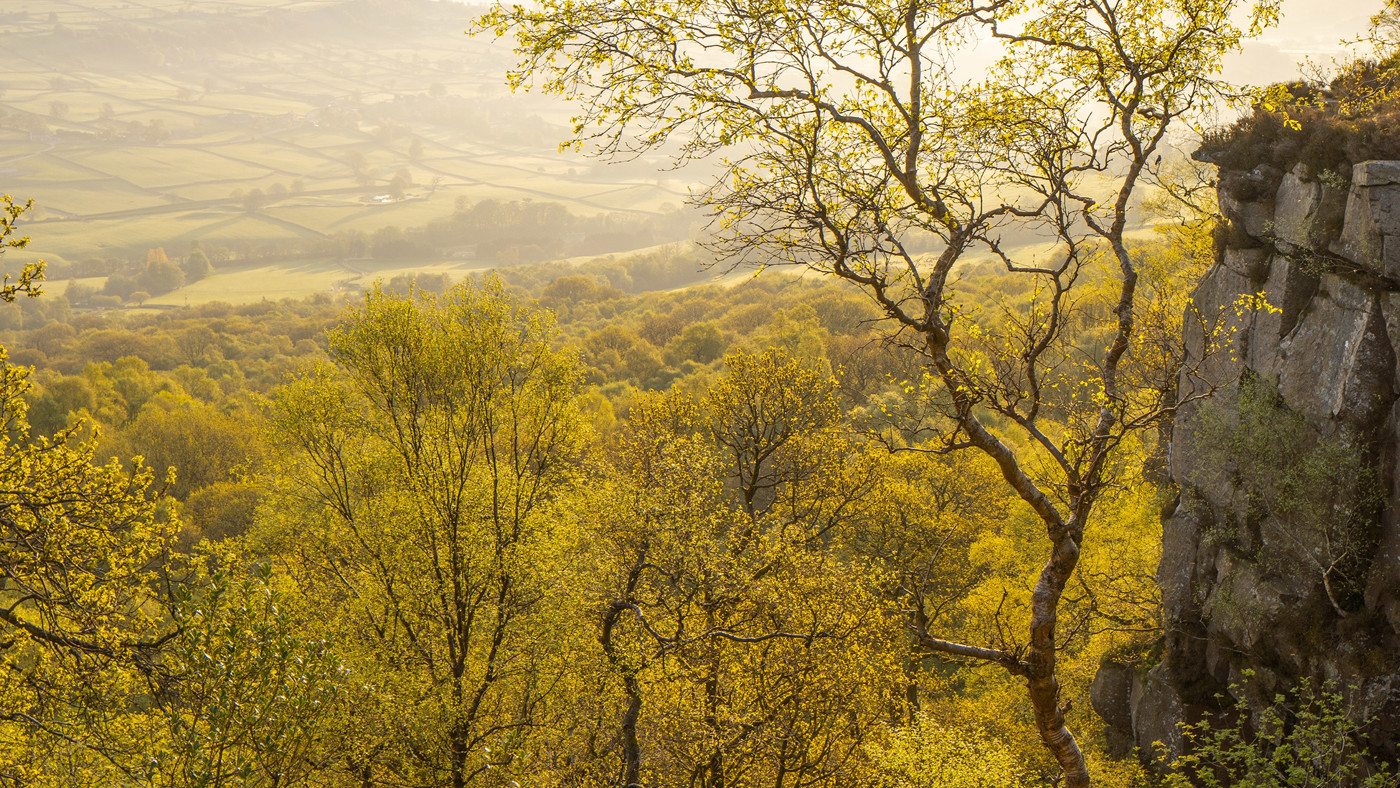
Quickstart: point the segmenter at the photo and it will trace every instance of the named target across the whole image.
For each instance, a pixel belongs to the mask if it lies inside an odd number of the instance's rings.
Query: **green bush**
[[[1176,772],[1167,778],[1166,788],[1224,788],[1392,788],[1400,784],[1400,778],[1390,765],[1368,763],[1358,742],[1363,740],[1368,724],[1352,721],[1345,699],[1334,684],[1328,682],[1319,692],[1304,680],[1292,704],[1282,695],[1275,695],[1274,702],[1251,717],[1249,706],[1243,701],[1235,703],[1236,724],[1216,728],[1206,722],[1183,726],[1193,751],[1175,761]]]

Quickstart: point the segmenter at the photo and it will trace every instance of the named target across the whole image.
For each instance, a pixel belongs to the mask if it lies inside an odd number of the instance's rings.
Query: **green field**
[[[470,272],[482,270],[483,266],[478,264],[425,261],[384,263],[358,260],[345,264],[330,260],[311,260],[292,263],[221,269],[215,274],[171,293],[149,299],[145,304],[149,306],[185,306],[220,301],[237,304],[285,298],[301,298],[321,294],[337,297],[352,297],[381,280],[386,281],[400,274],[422,274],[445,273],[457,279]]]

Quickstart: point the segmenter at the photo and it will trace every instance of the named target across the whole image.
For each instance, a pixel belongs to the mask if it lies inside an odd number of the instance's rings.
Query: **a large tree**
[[[568,357],[552,347],[555,335],[549,322],[512,301],[495,285],[462,285],[441,296],[373,291],[330,338],[331,365],[285,388],[276,396],[277,475],[269,497],[272,511],[252,534],[255,548],[273,555],[299,595],[308,626],[336,645],[350,671],[366,678],[350,704],[344,764],[362,784],[494,785],[498,775],[518,774],[560,686],[561,640],[543,646],[537,636],[570,613],[552,581],[559,557],[549,511],[569,489],[581,438],[575,402],[576,374]]]
[[[94,444],[70,428],[51,438],[31,439],[27,401],[29,369],[8,364],[6,349],[0,347],[0,784],[29,784],[52,770],[53,751],[68,752],[70,762],[91,754],[121,770],[126,768],[104,738],[101,722],[137,674],[151,675],[163,636],[153,591],[170,524],[159,522],[148,490],[150,471],[125,472],[119,464],[93,465]],[[8,275],[0,285],[0,303],[40,294],[43,264],[25,266],[12,284]],[[17,221],[30,204],[18,205],[6,194],[0,214],[0,251],[24,248],[29,238],[16,236]]]
[[[1142,312],[1153,307],[1129,245],[1135,209],[1172,130],[1223,93],[1218,74],[1223,57],[1277,15],[1277,0],[864,0],[781,3],[764,0],[545,0],[525,6],[495,6],[482,27],[515,37],[520,64],[511,82],[564,94],[580,104],[574,139],[608,156],[655,150],[720,161],[720,175],[700,199],[715,211],[713,245],[735,263],[803,265],[858,285],[881,307],[893,332],[923,355],[927,372],[923,385],[911,385],[930,417],[904,424],[905,447],[937,452],[980,451],[995,461],[1005,482],[1043,521],[1048,552],[1021,635],[974,646],[943,639],[923,610],[912,610],[916,641],[930,651],[999,665],[1025,679],[1039,735],[1062,768],[1068,787],[1091,782],[1080,750],[1068,727],[1055,664],[1066,637],[1059,610],[1099,502],[1123,471],[1114,461],[1125,438],[1171,414],[1174,350],[1144,334]],[[971,256],[991,257],[1028,282],[1024,299],[980,304],[961,290],[957,265]],[[1007,310],[1001,333],[989,334],[977,319],[981,310]],[[990,68],[969,68],[981,52]]]

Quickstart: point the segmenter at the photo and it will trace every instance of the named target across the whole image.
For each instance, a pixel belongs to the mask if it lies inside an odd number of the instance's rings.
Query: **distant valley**
[[[567,106],[550,98],[510,94],[503,86],[506,46],[464,34],[477,9],[458,3],[417,0],[213,0],[197,3],[169,0],[36,0],[0,17],[0,190],[36,203],[21,227],[34,241],[5,260],[11,268],[38,257],[49,261],[51,282],[71,280],[100,291],[109,275],[125,270],[135,276],[155,249],[179,259],[200,243],[214,262],[214,275],[143,299],[148,306],[333,293],[406,272],[460,273],[511,262],[648,247],[689,237],[689,221],[674,217],[688,193],[688,183],[649,158],[611,167],[556,148],[567,133]],[[568,228],[485,247],[464,239],[374,256],[375,232],[381,242],[493,200],[501,205],[554,203],[576,219]]]

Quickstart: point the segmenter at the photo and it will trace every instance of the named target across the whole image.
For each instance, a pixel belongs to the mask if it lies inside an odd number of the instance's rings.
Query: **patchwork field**
[[[598,179],[597,163],[556,149],[566,132],[566,107],[548,98],[508,92],[502,83],[509,51],[501,44],[463,34],[476,10],[458,3],[402,0],[27,0],[21,10],[0,9],[0,190],[37,204],[22,230],[34,238],[28,249],[6,256],[7,267],[37,257],[64,264],[92,258],[139,257],[154,247],[186,248],[192,242],[269,242],[420,225],[451,213],[461,200],[553,201],[583,215],[616,211],[650,213],[684,201],[688,182],[642,161]],[[150,302],[287,294],[332,287],[343,272],[330,262],[224,273]]]
[[[42,258],[80,278],[96,270],[134,274],[157,247],[181,257],[196,243],[233,250],[211,277],[144,300],[146,307],[353,292],[379,278],[414,272],[464,273],[501,264],[498,243],[478,257],[471,239],[456,239],[435,258],[366,262],[363,242],[348,260],[331,257],[343,234],[425,226],[481,201],[560,203],[576,216],[660,217],[685,201],[700,171],[671,172],[660,157],[608,165],[558,148],[568,132],[568,107],[557,99],[506,89],[504,69],[513,57],[505,44],[463,34],[481,8],[435,0],[28,0],[18,12],[0,3],[0,191],[36,202],[22,226],[32,245],[6,254],[5,268]],[[679,238],[637,234],[607,247],[621,251]],[[1004,237],[1005,245],[1035,253],[1041,237]],[[538,239],[522,236],[509,241],[527,248]]]

